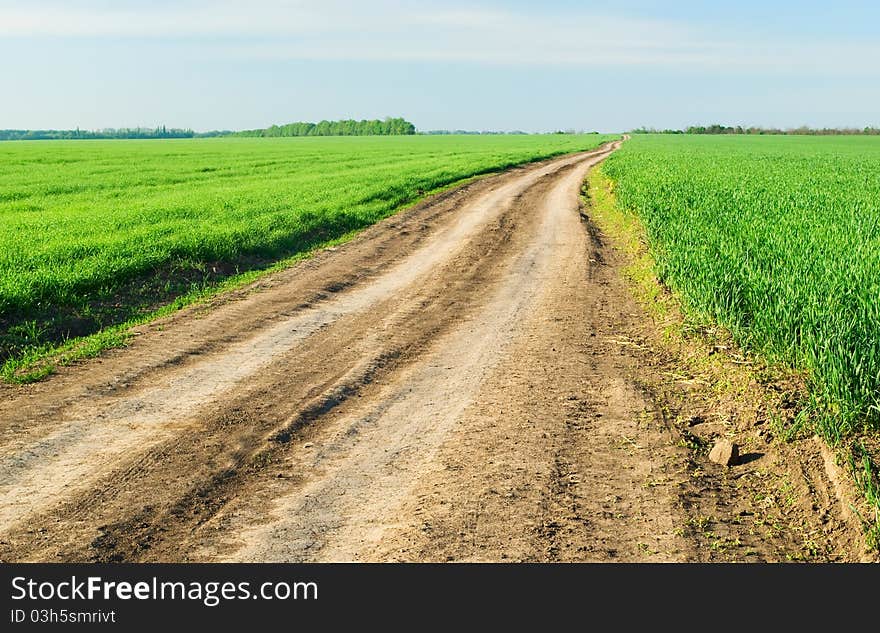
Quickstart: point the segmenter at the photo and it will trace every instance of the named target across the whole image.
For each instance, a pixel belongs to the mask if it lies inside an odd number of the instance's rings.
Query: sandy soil
[[[621,275],[622,259],[605,241],[582,208],[578,192],[589,169],[617,147],[616,142],[602,149],[522,167],[446,192],[372,227],[352,242],[228,295],[142,328],[131,345],[27,387],[0,386],[0,559],[64,561],[617,560],[781,560],[802,556],[809,534],[813,560],[858,559],[857,529],[846,518],[822,460],[794,508],[754,510],[755,498],[794,463],[764,454],[730,470],[696,462],[668,415],[689,399],[663,390],[675,361],[654,348],[651,322],[633,300]],[[754,517],[770,517],[778,529],[762,530]]]

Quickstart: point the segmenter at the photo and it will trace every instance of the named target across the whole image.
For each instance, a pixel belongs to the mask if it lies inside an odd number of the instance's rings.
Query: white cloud
[[[880,45],[872,42],[858,43],[806,40],[802,42],[775,38],[752,38],[742,33],[681,22],[636,19],[579,12],[561,13],[542,8],[519,10],[399,0],[376,0],[372,2],[253,0],[246,2],[196,0],[182,3],[104,3],[71,1],[35,7],[33,2],[0,3],[0,37],[163,38],[199,40],[201,53],[215,58],[457,62],[486,64],[621,67],[632,66],[782,73],[854,73],[877,74],[875,60],[880,58]]]
[[[97,6],[93,3],[71,2],[36,6],[32,3],[5,3],[12,6],[0,6],[0,34],[21,37],[47,36],[66,37],[221,37],[290,35],[318,30],[342,31],[356,27],[355,20],[346,19],[347,2],[284,2],[269,0],[256,0],[247,3],[219,0],[214,2],[194,2],[165,5],[148,4],[127,6],[123,3]]]

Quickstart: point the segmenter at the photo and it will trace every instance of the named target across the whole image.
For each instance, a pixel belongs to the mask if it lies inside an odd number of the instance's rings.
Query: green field
[[[880,428],[880,139],[871,137],[686,136],[637,135],[605,163],[604,173],[614,181],[618,201],[623,208],[636,211],[645,226],[660,279],[676,292],[690,317],[719,323],[729,329],[740,344],[772,360],[808,372],[814,411],[819,412],[819,431],[833,442],[854,432]]]
[[[512,136],[418,136],[394,137],[170,140],[162,141],[55,141],[0,143],[0,361],[6,360],[7,376],[17,358],[73,336],[85,335],[149,312],[174,298],[246,270],[257,269],[362,229],[431,191],[472,176],[563,153],[596,147],[610,138],[596,135],[520,135]]]

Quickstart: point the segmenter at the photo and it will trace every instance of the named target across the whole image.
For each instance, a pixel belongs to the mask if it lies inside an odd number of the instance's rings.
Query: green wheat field
[[[821,411],[822,433],[833,442],[855,431],[880,428],[880,137],[636,135],[602,167],[614,182],[619,205],[636,213],[646,228],[659,279],[670,287],[692,315],[725,326],[740,344],[772,360],[808,372],[814,409]]]

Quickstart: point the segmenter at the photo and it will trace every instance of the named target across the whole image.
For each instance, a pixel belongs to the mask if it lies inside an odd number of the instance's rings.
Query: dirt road
[[[703,508],[681,501],[694,491],[687,449],[680,446],[644,381],[657,365],[642,338],[644,317],[625,288],[618,259],[580,212],[579,192],[587,171],[617,147],[615,143],[601,150],[522,167],[445,193],[372,227],[355,240],[223,298],[142,328],[131,345],[27,387],[0,386],[0,560],[266,561],[375,560],[704,560],[711,557],[687,528]],[[758,559],[779,559],[778,542],[740,533]]]

